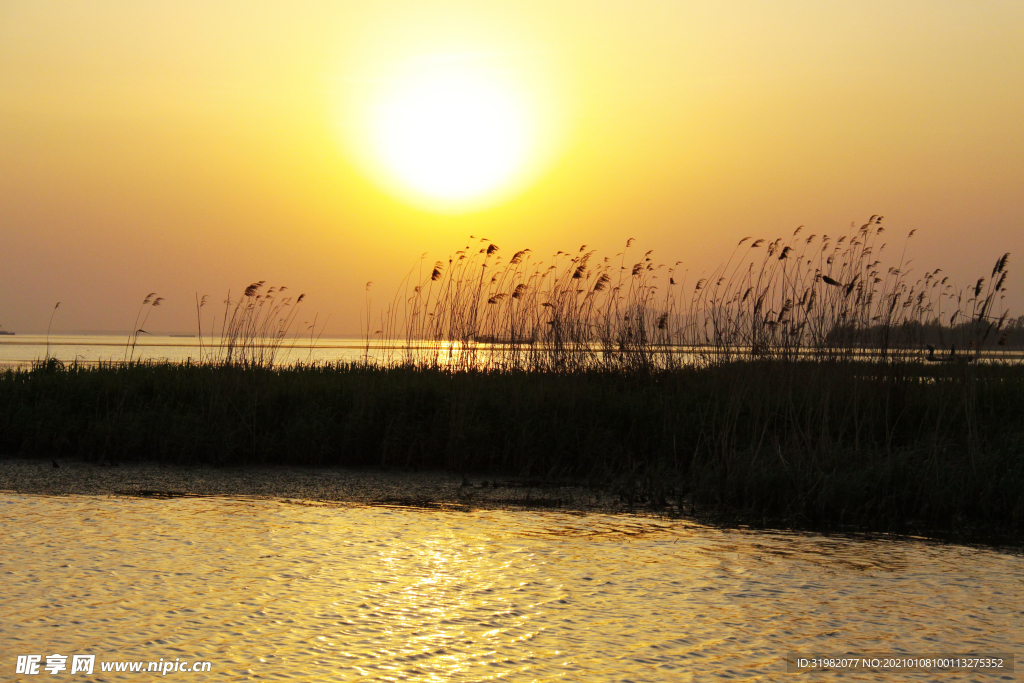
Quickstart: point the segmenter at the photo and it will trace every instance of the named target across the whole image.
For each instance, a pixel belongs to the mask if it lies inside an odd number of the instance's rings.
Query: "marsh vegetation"
[[[117,363],[84,368],[46,363],[0,376],[0,449],[7,455],[83,458],[106,463],[148,459],[167,463],[270,464],[448,470],[580,482],[615,490],[625,502],[765,524],[1021,534],[1024,527],[1024,369],[1018,360],[1024,326],[1001,307],[1008,275],[1008,254],[963,292],[937,269],[917,275],[900,254],[887,263],[880,218],[838,238],[795,233],[789,240],[743,240],[727,263],[699,279],[629,250],[607,259],[583,248],[540,264],[527,249],[504,259],[500,249],[484,240],[428,268],[421,281],[408,280],[367,338],[363,362],[335,365],[276,362],[286,338],[314,332],[294,329],[296,303],[256,282],[236,301],[229,299],[216,341],[200,364]]]
[[[423,339],[433,343],[436,356],[408,355],[400,360],[406,364],[467,368],[569,371],[599,367],[611,370],[658,370],[752,359],[829,361],[869,356],[876,361],[897,362],[916,359],[929,344],[969,360],[987,351],[1007,350],[1024,335],[1024,319],[1012,320],[1001,306],[1006,290],[1008,254],[997,259],[990,276],[980,278],[966,291],[956,289],[939,268],[916,277],[904,253],[886,263],[881,217],[873,215],[867,223],[843,236],[805,234],[799,227],[789,240],[742,239],[726,263],[693,281],[680,267],[655,263],[651,253],[631,254],[632,238],[622,253],[602,258],[584,245],[575,253],[558,252],[549,262],[536,261],[528,248],[504,260],[499,247],[484,239],[433,265],[422,282],[407,284],[383,314],[377,334],[389,339],[405,339],[413,351]]]

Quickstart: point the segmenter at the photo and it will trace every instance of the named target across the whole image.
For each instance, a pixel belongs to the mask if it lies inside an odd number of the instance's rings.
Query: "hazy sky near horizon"
[[[1009,302],[1015,316],[1024,313],[1024,280],[1015,262],[1024,252],[1024,2],[924,0],[645,2],[529,0],[479,2],[446,0],[173,2],[0,0],[0,326],[20,332],[44,330],[55,302],[62,301],[54,331],[127,330],[148,291],[166,298],[148,325],[156,331],[195,332],[195,294],[218,301],[258,279],[308,294],[302,318],[328,320],[326,334],[358,334],[369,280],[374,305],[390,300],[405,272],[465,247],[469,234],[491,238],[506,254],[527,246],[543,255],[588,245],[612,256],[631,237],[665,263],[681,260],[693,275],[713,270],[742,238],[788,236],[800,224],[810,232],[840,234],[880,213],[894,243],[916,228],[908,252],[920,272],[940,266],[964,285],[989,272],[997,256],[1012,251]],[[484,155],[507,163],[458,182],[494,182],[469,199],[429,196],[442,172],[433,173],[429,117],[393,134],[386,124],[422,95],[417,82],[467,99],[467,121],[490,117],[505,142]]]

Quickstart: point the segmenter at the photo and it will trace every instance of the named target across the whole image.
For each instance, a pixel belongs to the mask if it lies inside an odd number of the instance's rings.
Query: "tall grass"
[[[262,280],[248,285],[240,298],[231,299],[230,291],[224,302],[224,308],[219,327],[220,331],[219,340],[213,340],[217,324],[211,325],[209,343],[203,344],[202,311],[207,302],[207,296],[197,297],[196,306],[201,362],[247,368],[271,368],[280,360],[288,338],[294,331],[299,307],[306,295],[301,293],[297,298],[282,294],[289,289],[285,286],[264,288],[266,283]]]
[[[134,361],[134,356],[140,334],[151,334],[144,329],[153,308],[160,306],[164,300],[163,297],[159,297],[154,291],[145,296],[139,308],[126,344],[124,359],[125,363],[130,363]]]
[[[584,245],[575,253],[559,252],[547,262],[537,261],[527,248],[504,260],[497,245],[484,240],[432,265],[431,274],[382,314],[383,336],[407,340],[403,362],[452,367],[505,368],[564,371],[584,368],[633,369],[673,368],[684,364],[731,361],[737,359],[795,359],[834,360],[865,355],[897,361],[921,357],[927,343],[974,357],[983,349],[1006,344],[1008,315],[1001,307],[1006,286],[1008,254],[998,258],[989,278],[981,278],[966,293],[955,288],[938,268],[915,278],[904,251],[887,263],[880,216],[874,216],[865,224],[840,237],[805,235],[799,227],[789,239],[742,239],[726,262],[691,283],[675,266],[654,263],[650,252],[633,255],[631,238],[622,253],[601,258]]]
[[[49,362],[50,358],[50,333],[54,316],[61,303],[62,302],[57,302],[52,310],[50,318],[48,324],[46,335],[46,340],[45,361]]]

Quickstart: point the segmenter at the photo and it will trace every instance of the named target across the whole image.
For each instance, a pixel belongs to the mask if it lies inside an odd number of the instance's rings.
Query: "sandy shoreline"
[[[280,499],[329,503],[409,505],[461,509],[551,509],[566,512],[645,512],[635,506],[629,507],[608,492],[571,484],[556,484],[518,479],[471,476],[465,479],[460,475],[444,472],[397,472],[295,467],[199,467],[167,466],[148,463],[130,463],[111,467],[80,461],[60,461],[56,469],[50,460],[0,459],[0,492],[45,495],[103,495],[163,498],[186,496],[217,496],[243,498]]]

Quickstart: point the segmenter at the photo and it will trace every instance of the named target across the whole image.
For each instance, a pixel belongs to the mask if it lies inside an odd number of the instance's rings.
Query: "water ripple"
[[[858,540],[805,535],[708,529],[688,523],[614,516],[492,511],[466,512],[390,507],[311,507],[280,502],[210,498],[148,499],[1,495],[0,530],[5,552],[0,559],[0,664],[5,678],[13,674],[16,654],[92,653],[100,660],[208,660],[219,680],[385,681],[582,680],[783,680],[786,651],[1017,652],[1024,650],[1024,557],[990,550],[903,540]],[[117,680],[116,675],[97,673],[88,680]],[[842,680],[877,680],[848,674]]]

